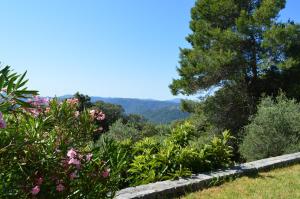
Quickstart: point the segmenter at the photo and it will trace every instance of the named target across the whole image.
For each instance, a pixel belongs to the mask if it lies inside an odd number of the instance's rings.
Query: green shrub
[[[258,106],[258,110],[256,114],[251,118],[251,122],[244,128],[245,137],[240,149],[241,154],[249,161],[259,159],[275,156],[281,155],[287,153],[295,152],[300,150],[300,104],[293,100],[288,99],[282,95],[281,95],[274,100],[270,97],[267,97],[261,100],[261,102]]]
[[[143,137],[142,133],[136,129],[134,127],[127,124],[124,124],[122,119],[120,119],[113,123],[108,132],[106,132],[106,136],[113,139],[117,141],[123,141],[121,140],[131,139],[135,141],[142,139]]]
[[[110,175],[112,179],[114,179],[113,183],[116,183],[113,185],[119,189],[127,187],[129,185],[128,174],[128,170],[133,157],[132,141],[128,139],[120,142],[116,141],[115,140],[105,136],[102,136],[97,142],[96,146],[95,147],[95,152],[99,158],[99,159],[103,160],[107,160],[107,164],[110,169]]]
[[[104,135],[101,125],[105,118],[105,114],[100,110],[92,110],[80,109],[79,99],[75,98],[60,101],[56,99],[49,100],[35,96],[36,92],[25,90],[23,77],[10,73],[9,68],[0,71],[0,88],[1,92],[0,111],[0,198],[113,198],[116,191],[127,186],[143,184],[160,180],[173,179],[184,176],[189,176],[192,172],[205,171],[230,165],[231,149],[227,144],[230,137],[229,133],[224,133],[222,138],[214,138],[208,144],[204,144],[202,148],[197,148],[190,144],[195,134],[195,127],[187,121],[172,128],[168,126],[155,126],[148,123],[143,123],[138,130],[136,125],[132,126],[130,122],[124,124],[120,121],[114,124],[108,133]],[[101,135],[95,144],[95,133]]]
[[[228,132],[224,132],[222,138],[215,137],[207,144],[202,148],[198,149],[189,144],[195,131],[194,127],[190,123],[186,122],[174,128],[171,133],[164,141],[160,142],[154,138],[146,138],[136,143],[133,148],[133,159],[129,171],[129,179],[132,185],[137,185],[144,184],[161,180],[171,179],[175,179],[179,177],[191,175],[192,172],[207,171],[216,168],[226,167],[231,165],[232,149],[228,144],[228,141],[232,138]]]
[[[154,137],[163,136],[167,134],[168,134],[170,129],[165,125],[157,125],[147,122],[138,123],[126,121],[122,120],[124,119],[119,119],[114,123],[110,126],[109,131],[105,133],[105,137],[106,136],[113,139],[117,141],[122,141],[127,139],[131,139],[132,141],[136,142],[146,137],[151,137],[156,136]]]
[[[20,75],[13,73],[7,67],[0,71],[0,88],[1,92],[0,99],[0,169],[0,198],[112,198],[117,188],[118,180],[117,176],[111,175],[112,171],[109,164],[110,159],[102,159],[93,146],[93,134],[97,127],[94,122],[95,118],[91,113],[85,110],[81,112],[77,111],[78,99],[70,99],[60,102],[56,99],[50,100],[36,96],[37,92],[28,90],[24,87],[27,81]]]

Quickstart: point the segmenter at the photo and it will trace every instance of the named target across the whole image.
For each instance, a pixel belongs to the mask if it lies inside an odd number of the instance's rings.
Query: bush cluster
[[[111,175],[107,160],[98,158],[92,146],[93,140],[93,133],[99,130],[99,126],[95,125],[95,120],[102,120],[106,116],[102,113],[91,110],[78,111],[78,100],[74,98],[63,101],[55,99],[50,100],[36,96],[37,92],[33,91],[29,91],[24,87],[26,82],[23,76],[12,73],[9,67],[0,71],[1,100],[0,105],[1,116],[0,143],[0,177],[1,181],[0,186],[0,198],[93,198],[97,197],[104,198],[111,198],[116,190],[116,183]]]
[[[111,170],[111,175],[120,175],[118,188],[123,188],[129,186],[134,186],[162,180],[172,179],[176,179],[180,177],[189,176],[193,173],[204,171],[209,171],[214,169],[227,167],[233,164],[232,159],[232,148],[229,144],[229,141],[233,138],[228,131],[224,132],[221,137],[214,137],[206,144],[201,147],[194,147],[194,143],[192,142],[195,132],[195,127],[188,122],[186,122],[178,125],[172,129],[170,134],[163,137],[151,136],[153,137],[146,137],[136,142],[135,142],[130,139],[125,139],[122,141],[117,141],[107,136],[103,136],[96,144],[98,149],[99,155],[97,155],[103,159],[109,159],[108,163]]]
[[[195,129],[189,122],[176,126],[167,137],[166,135],[163,142],[155,137],[147,137],[135,143],[131,143],[131,141],[127,140],[117,144],[116,142],[114,147],[108,147],[112,149],[119,147],[118,151],[114,151],[113,154],[119,154],[127,168],[122,171],[125,176],[127,185],[134,186],[144,184],[161,180],[174,179],[184,176],[189,176],[193,173],[203,171],[208,171],[217,168],[227,167],[231,165],[232,149],[228,144],[228,141],[232,138],[228,131],[224,132],[222,137],[214,137],[210,142],[199,149],[194,147],[191,143]],[[120,146],[124,146],[126,147],[120,150]],[[101,147],[107,149],[107,145]]]
[[[126,122],[118,120],[107,133],[104,128],[106,115],[98,108],[91,106],[83,106],[78,97],[64,100],[43,98],[38,96],[36,91],[28,91],[25,86],[27,80],[24,80],[25,75],[13,74],[8,66],[0,72],[0,87],[1,91],[0,114],[0,198],[113,198],[116,191],[121,188],[168,179],[174,179],[184,176],[188,176],[196,172],[231,166],[232,148],[227,144],[231,137],[228,131],[224,132],[222,137],[215,137],[207,143],[197,147],[192,143],[196,131],[195,126],[188,122],[180,122],[172,126],[155,126],[136,116],[130,116]]]
[[[258,110],[256,114],[252,117],[249,124],[245,126],[244,131],[245,136],[242,143],[240,147],[241,154],[249,161],[253,160],[266,158],[268,157],[282,155],[282,154],[296,152],[300,150],[300,104],[293,100],[288,100],[285,96],[281,94],[275,100],[270,97],[263,98],[258,106]]]

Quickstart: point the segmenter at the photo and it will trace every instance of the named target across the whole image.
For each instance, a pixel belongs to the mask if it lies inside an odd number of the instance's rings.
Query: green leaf
[[[10,94],[11,93],[13,89],[15,84],[14,85],[15,80],[19,77],[15,76],[13,77],[9,80],[9,82],[7,88],[7,94]]]
[[[14,94],[18,96],[19,95],[38,95],[38,91],[30,90],[16,90],[18,91],[14,91]]]
[[[23,82],[23,80],[25,77],[27,73],[27,70],[18,80],[16,84],[16,88],[20,88],[22,86],[20,86]],[[25,79],[25,81],[26,81],[26,80]]]
[[[15,98],[17,99],[14,99],[17,103],[18,104],[22,106],[23,107],[28,108],[32,108],[32,106],[28,103],[19,99]]]
[[[5,80],[5,76],[3,75],[1,75],[0,78],[0,89],[2,89],[4,85]]]

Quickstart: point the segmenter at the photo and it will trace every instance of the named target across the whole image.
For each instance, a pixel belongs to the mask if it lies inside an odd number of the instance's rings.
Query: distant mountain
[[[149,120],[150,121],[157,123],[168,123],[175,120],[182,119],[186,118],[189,114],[181,111],[179,107],[180,107],[180,100],[177,99],[175,100],[162,101],[149,99],[122,98],[111,98],[95,97],[91,97],[91,101],[94,102],[99,101],[103,101],[109,103],[121,105],[125,110],[126,114],[139,114],[143,116]]]
[[[141,114],[142,115],[150,121],[157,123],[161,123],[162,124],[171,122],[175,120],[183,119],[189,116],[189,113],[183,112],[180,110],[179,105],[180,104],[175,104],[177,105],[169,106],[162,108],[151,110],[147,110],[144,112],[139,114]]]
[[[91,96],[91,101],[94,102],[99,101],[103,101],[109,103],[121,105],[124,109],[127,114],[140,114],[146,118],[150,121],[157,123],[168,123],[172,121],[185,118],[189,116],[189,113],[183,112],[180,109],[180,103],[181,99],[176,99],[163,101],[157,100],[147,99],[125,98],[117,98],[101,97]],[[72,95],[65,95],[58,98],[68,98],[72,97]]]

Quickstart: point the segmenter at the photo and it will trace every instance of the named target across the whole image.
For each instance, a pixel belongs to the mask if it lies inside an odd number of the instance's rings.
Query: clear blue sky
[[[194,5],[195,0],[47,0],[28,0],[24,1],[16,0],[2,0],[0,4],[0,22],[1,26],[0,37],[0,60],[3,65],[10,65],[18,72],[28,71],[29,87],[40,91],[41,95],[48,96],[72,94],[78,91],[92,96],[164,99],[174,98],[169,91],[168,86],[174,77],[177,77],[176,68],[178,64],[179,47],[183,47],[188,45],[185,38],[189,32],[190,8]],[[300,0],[288,0],[286,8],[281,14],[282,21],[290,18],[300,23]]]

